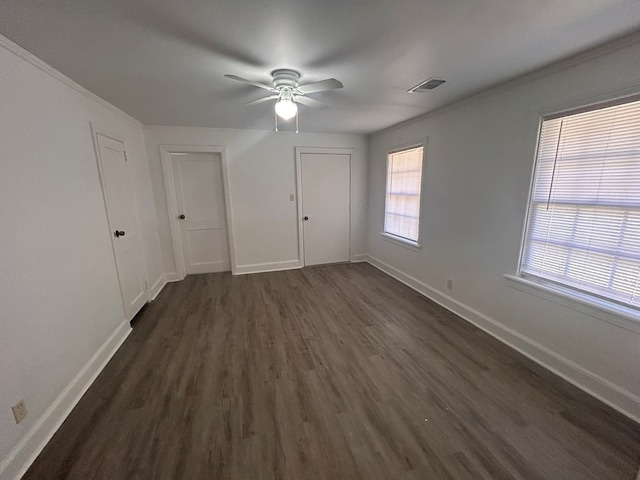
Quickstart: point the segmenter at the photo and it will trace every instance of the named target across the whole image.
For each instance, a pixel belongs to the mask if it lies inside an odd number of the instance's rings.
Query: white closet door
[[[187,274],[210,273],[230,270],[230,261],[221,159],[220,153],[193,153],[171,154],[177,199],[177,203],[185,264]]]
[[[111,232],[120,287],[126,319],[131,320],[147,301],[148,297],[145,286],[144,264],[135,216],[133,193],[128,172],[127,161],[123,143],[100,134],[96,134],[101,170],[102,183],[107,209],[107,214]]]
[[[326,264],[349,261],[350,231],[350,154],[335,154],[301,153],[300,158],[304,247],[304,265]]]

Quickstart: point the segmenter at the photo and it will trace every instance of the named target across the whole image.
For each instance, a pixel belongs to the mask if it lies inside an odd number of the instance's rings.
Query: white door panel
[[[171,154],[175,186],[183,250],[187,274],[218,272],[230,270],[230,260],[222,172],[221,155],[213,153],[194,153],[190,154]]]
[[[126,156],[123,143],[98,133],[96,137],[98,146],[101,171],[101,177],[107,210],[108,221],[110,228],[121,292],[126,319],[130,321],[147,301],[144,276],[144,266],[135,217],[133,193],[128,172]]]
[[[344,262],[349,261],[350,230],[350,154],[321,154],[301,153],[300,158],[302,197],[302,216],[307,219],[303,221],[304,253],[304,265],[311,265]]]

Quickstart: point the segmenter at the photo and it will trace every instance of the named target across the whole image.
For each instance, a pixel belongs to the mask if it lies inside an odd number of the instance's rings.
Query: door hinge
[[[145,290],[148,290],[148,286],[147,281],[144,282],[145,286]]]
[[[126,151],[122,152],[124,153],[124,158],[126,163],[128,160],[127,153]]]

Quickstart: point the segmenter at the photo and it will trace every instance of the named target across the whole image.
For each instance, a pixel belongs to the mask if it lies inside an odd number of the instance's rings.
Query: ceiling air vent
[[[445,83],[445,80],[437,78],[430,78],[408,90],[409,93],[423,93],[429,90],[432,90],[444,83]]]

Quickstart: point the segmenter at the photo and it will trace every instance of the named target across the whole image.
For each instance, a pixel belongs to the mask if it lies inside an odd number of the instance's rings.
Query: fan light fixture
[[[327,105],[307,96],[314,93],[343,88],[342,83],[334,78],[329,78],[316,82],[300,85],[298,81],[301,73],[290,69],[277,69],[271,72],[272,80],[272,85],[254,81],[234,75],[228,74],[223,75],[230,79],[257,87],[270,92],[268,96],[251,101],[244,105],[256,105],[275,100],[274,118],[275,122],[275,131],[278,132],[278,118],[289,120],[295,117],[296,133],[298,133],[298,104],[313,108],[322,108]]]
[[[281,90],[280,97],[275,105],[275,111],[277,115],[283,119],[288,120],[294,117],[297,113],[298,109],[296,103],[294,102],[292,92],[286,87]]]
[[[275,107],[275,111],[278,116],[286,120],[293,118],[297,112],[297,105],[290,99],[281,99],[276,103]]]

